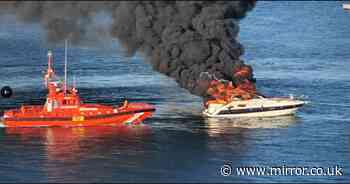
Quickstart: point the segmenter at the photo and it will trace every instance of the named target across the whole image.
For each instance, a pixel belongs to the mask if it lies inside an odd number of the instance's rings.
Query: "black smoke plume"
[[[70,2],[64,1],[60,2],[38,1],[33,2],[23,1],[0,2],[0,15],[13,14],[22,22],[31,23],[40,23],[47,33],[47,41],[57,43],[67,38],[78,45],[81,40],[88,39],[88,32],[96,32],[97,38],[100,32],[107,33],[103,27],[95,26],[94,17],[101,13],[110,16],[111,21],[106,29],[109,35],[116,38],[131,56],[137,51],[141,51],[148,58],[154,69],[175,79],[180,85],[196,95],[205,96],[209,83],[212,78],[222,79],[237,82],[232,73],[234,69],[246,65],[240,58],[244,51],[243,46],[236,40],[239,30],[239,20],[245,16],[255,5],[255,0],[241,0],[239,1],[141,1],[126,1]],[[252,73],[247,80],[253,81]]]

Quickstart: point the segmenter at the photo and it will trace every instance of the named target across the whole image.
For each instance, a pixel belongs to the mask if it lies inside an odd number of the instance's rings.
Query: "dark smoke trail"
[[[76,43],[86,38],[94,23],[93,17],[102,12],[109,14],[112,18],[111,24],[108,28],[111,36],[117,38],[131,56],[137,51],[142,51],[148,58],[154,69],[175,79],[180,85],[196,95],[205,96],[210,81],[213,77],[231,81],[235,84],[242,80],[234,77],[233,70],[246,65],[239,57],[244,53],[243,46],[236,40],[239,30],[239,20],[245,16],[255,5],[255,0],[242,0],[240,1],[159,1],[139,2],[135,1],[105,2],[8,2],[0,2],[0,12],[4,13],[15,14],[18,20],[31,23],[36,22],[41,24],[47,32],[48,42],[60,42],[68,37]],[[245,78],[252,82],[252,73]]]

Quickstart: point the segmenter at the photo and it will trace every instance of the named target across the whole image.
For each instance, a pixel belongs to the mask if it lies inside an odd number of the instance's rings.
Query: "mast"
[[[49,74],[52,70],[52,54],[51,50],[49,50],[47,56],[48,54],[48,72]]]
[[[67,87],[67,43],[68,45],[67,40],[66,38],[65,43],[65,59],[64,74],[64,95],[66,95]]]
[[[47,56],[48,54],[48,66],[46,74],[44,76],[45,84],[47,88],[49,82],[51,78],[53,78],[55,74],[54,73],[52,66],[52,54],[51,50],[49,50]]]
[[[74,74],[73,77],[73,88],[76,88],[76,78]]]

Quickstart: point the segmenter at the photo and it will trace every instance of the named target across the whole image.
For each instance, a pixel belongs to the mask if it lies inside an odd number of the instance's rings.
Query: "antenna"
[[[49,50],[47,56],[48,54],[48,71],[51,71],[52,69],[52,54],[51,50]]]
[[[50,80],[54,75],[54,72],[52,66],[52,54],[51,50],[49,50],[47,56],[48,54],[48,65],[47,72],[44,76],[45,84],[47,88],[48,86],[48,84]]]
[[[77,89],[76,88],[76,78],[74,74],[73,76],[73,88]]]
[[[67,47],[68,43],[66,38],[65,43],[65,60],[64,75],[64,95],[66,95],[67,85]]]

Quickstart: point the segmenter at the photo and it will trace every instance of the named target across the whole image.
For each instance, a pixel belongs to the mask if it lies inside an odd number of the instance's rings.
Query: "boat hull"
[[[240,101],[233,101],[227,104],[210,104],[207,109],[202,112],[205,117],[225,118],[246,117],[269,117],[289,115],[293,115],[297,111],[299,107],[302,107],[306,102],[289,98],[259,98],[255,99]]]
[[[126,124],[138,124],[148,117],[152,116],[154,109],[149,109],[151,110],[137,112],[118,114],[105,115],[90,117],[79,118],[75,117],[57,118],[39,118],[41,117],[33,118],[5,118],[3,123],[5,127],[49,127],[60,126],[64,127],[81,126],[98,126]]]
[[[214,115],[204,112],[203,111],[204,116],[208,117],[217,118],[231,118],[248,117],[271,117],[280,116],[291,115],[295,114],[298,108],[289,108],[291,109],[277,110],[270,111],[256,112],[249,113],[231,114],[224,114]]]

